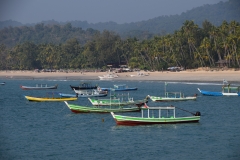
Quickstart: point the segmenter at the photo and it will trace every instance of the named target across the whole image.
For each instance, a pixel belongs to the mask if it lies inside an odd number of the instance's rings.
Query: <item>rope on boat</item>
[[[176,108],[186,112],[190,113],[195,116],[201,116],[201,114],[198,110],[196,113],[191,112],[181,108],[173,106]],[[172,106],[172,105],[171,104],[171,106]]]

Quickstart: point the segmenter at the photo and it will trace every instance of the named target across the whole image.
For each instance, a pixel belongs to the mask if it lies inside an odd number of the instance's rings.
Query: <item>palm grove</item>
[[[11,27],[2,29],[0,35],[1,42],[5,41],[0,46],[0,70],[29,70],[38,68],[65,69],[105,69],[108,63],[120,64],[124,62],[132,68],[152,70],[160,70],[172,66],[178,66],[187,69],[202,67],[216,67],[216,61],[226,60],[228,67],[236,68],[240,68],[240,30],[239,23],[233,20],[229,23],[224,20],[220,26],[213,26],[209,21],[204,21],[201,28],[192,21],[187,20],[183,24],[181,28],[173,33],[154,37],[150,39],[140,40],[136,38],[121,39],[119,35],[113,32],[106,30],[102,32],[90,29],[84,31],[80,28],[75,28],[68,24],[61,26],[56,25],[46,26],[39,24],[33,27]],[[14,41],[18,41],[14,46],[8,46],[7,44]]]

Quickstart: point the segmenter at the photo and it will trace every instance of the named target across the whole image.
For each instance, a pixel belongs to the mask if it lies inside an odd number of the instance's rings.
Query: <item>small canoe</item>
[[[36,86],[22,86],[21,84],[20,88],[22,88],[24,90],[37,90],[52,89],[57,89],[58,85],[57,84],[53,86],[49,86],[46,84],[36,84]]]
[[[144,125],[163,124],[168,124],[187,123],[195,123],[199,122],[201,114],[200,112],[193,113],[192,112],[193,116],[183,117],[176,117],[175,114],[175,108],[174,106],[164,107],[150,107],[146,106],[146,108],[142,108],[141,112],[141,116],[137,117],[129,116],[117,115],[112,112],[111,113],[111,114],[115,121],[117,125],[127,125],[131,126],[138,125]],[[164,115],[163,113],[165,109],[166,114]],[[173,114],[169,114],[170,111]]]
[[[136,112],[141,110],[141,108],[137,107],[130,107],[108,106],[83,106],[72,104],[70,104],[65,101],[65,103],[70,110],[75,113],[102,113],[119,112]]]
[[[26,99],[30,101],[41,102],[52,102],[67,101],[73,101],[78,99],[75,97],[68,98],[64,97],[37,97],[25,96]]]

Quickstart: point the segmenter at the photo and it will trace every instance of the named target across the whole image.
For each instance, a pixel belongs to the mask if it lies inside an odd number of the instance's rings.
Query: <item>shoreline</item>
[[[202,81],[207,82],[222,82],[223,80],[224,79],[230,82],[240,82],[240,71],[206,71],[202,71],[189,70],[185,71],[175,72],[162,71],[164,72],[159,71],[153,72],[142,72],[140,73],[148,74],[148,76],[136,76],[138,72],[130,72],[114,73],[118,75],[118,78],[114,78],[114,80],[136,80],[143,81],[147,80],[170,81],[189,81],[189,82],[193,81],[202,82]],[[9,79],[24,79],[28,80],[33,79],[45,79],[50,80],[48,79],[63,80],[99,80],[98,76],[101,76],[107,74],[107,72],[85,72],[81,73],[77,72],[68,73],[64,72],[40,72],[40,73],[32,71],[0,71],[0,79],[1,81]]]

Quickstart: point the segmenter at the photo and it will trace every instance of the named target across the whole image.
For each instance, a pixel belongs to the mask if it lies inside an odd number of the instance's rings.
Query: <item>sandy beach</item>
[[[209,71],[208,71],[207,71],[185,70],[187,71],[173,72],[164,71],[162,72],[144,72],[144,71],[141,73],[148,74],[148,76],[136,76],[138,72],[131,72],[115,73],[119,76],[115,80],[149,80],[172,81],[197,81],[218,82],[222,82],[223,79],[233,82],[240,82],[240,71],[229,70]],[[101,76],[107,74],[107,72],[82,72],[84,73],[78,72],[67,73],[65,72],[40,72],[40,73],[32,71],[0,71],[0,80],[2,81],[5,79],[45,79],[78,80],[99,80],[98,76]]]

